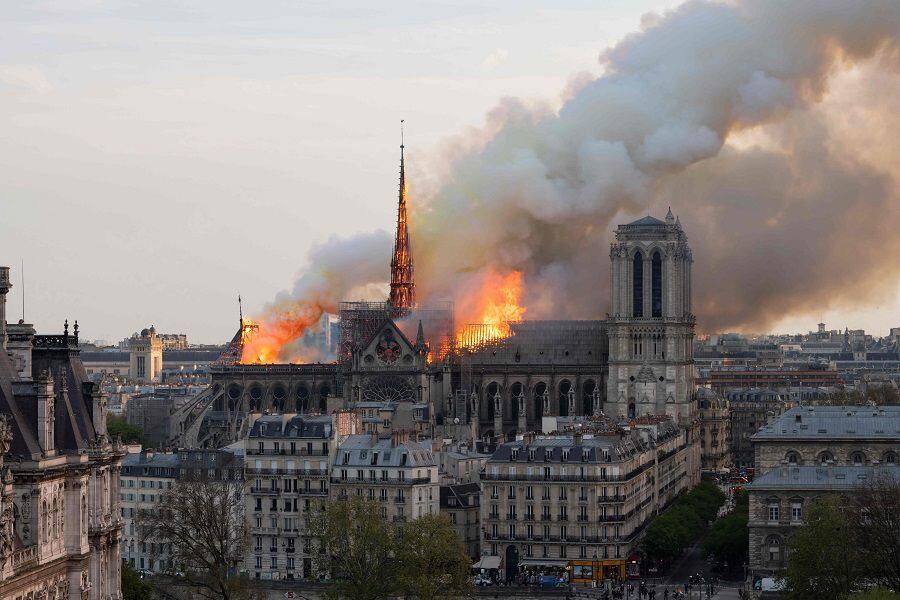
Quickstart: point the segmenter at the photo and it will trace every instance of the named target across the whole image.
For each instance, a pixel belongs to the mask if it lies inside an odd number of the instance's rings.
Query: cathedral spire
[[[407,201],[405,175],[403,129],[403,120],[401,120],[401,150],[399,196],[394,250],[391,265],[391,280],[390,303],[395,315],[403,315],[413,308],[415,304],[415,287],[413,277],[413,263],[410,246],[407,218]]]

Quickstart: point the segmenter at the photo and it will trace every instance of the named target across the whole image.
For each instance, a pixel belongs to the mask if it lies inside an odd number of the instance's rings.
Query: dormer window
[[[533,449],[529,449],[529,461],[534,461],[535,459],[535,450]]]
[[[564,449],[562,452],[562,456],[561,460],[564,462],[568,460],[569,455],[569,451],[568,449]]]
[[[511,459],[512,461],[516,461],[518,457],[518,449],[512,449],[511,454]]]

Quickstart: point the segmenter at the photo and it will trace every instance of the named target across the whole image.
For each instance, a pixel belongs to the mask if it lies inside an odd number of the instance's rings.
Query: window
[[[779,520],[779,505],[776,503],[770,503],[768,509],[768,520],[773,522]]]
[[[768,554],[768,559],[769,563],[776,564],[780,562],[781,558],[781,546],[780,539],[776,536],[770,536],[767,540],[766,547]]]
[[[792,451],[787,453],[786,459],[789,465],[799,465],[801,462],[800,456],[796,451]]]
[[[865,464],[866,460],[865,456],[861,451],[856,451],[851,454],[851,463],[856,466],[860,466]]]
[[[791,521],[795,523],[802,521],[802,502],[793,502],[791,506]]]
[[[882,458],[882,462],[888,464],[897,464],[897,455],[893,452],[889,451],[884,453]]]
[[[632,302],[632,317],[643,318],[643,254],[639,251],[635,253],[633,260],[632,279],[633,304]]]
[[[658,318],[662,317],[662,311],[661,258],[659,252],[657,251],[652,254],[651,269],[651,317]]]
[[[823,451],[819,456],[819,462],[824,465],[829,462],[834,462],[834,457],[832,453],[828,451]]]

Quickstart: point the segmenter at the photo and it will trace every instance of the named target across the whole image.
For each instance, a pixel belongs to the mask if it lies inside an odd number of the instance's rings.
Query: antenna
[[[20,269],[22,288],[22,322],[25,323],[25,293],[24,270],[24,261],[22,258],[20,265]]]

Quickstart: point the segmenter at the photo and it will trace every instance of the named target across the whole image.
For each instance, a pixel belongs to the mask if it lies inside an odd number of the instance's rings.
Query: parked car
[[[556,576],[552,575],[540,575],[538,582],[539,586],[544,587],[560,587],[565,585],[565,580]]]

